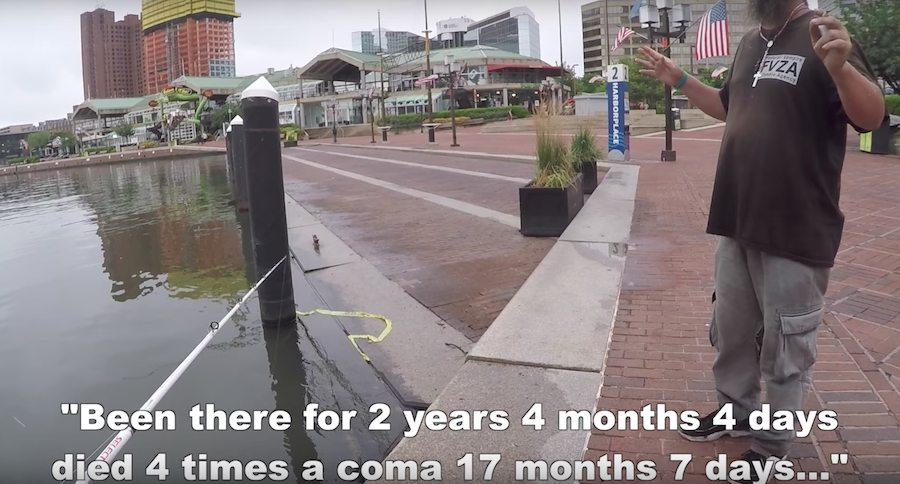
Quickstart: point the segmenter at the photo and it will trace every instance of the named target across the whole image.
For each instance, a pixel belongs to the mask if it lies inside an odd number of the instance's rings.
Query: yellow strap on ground
[[[298,317],[309,316],[316,314],[340,317],[363,318],[379,319],[385,323],[385,329],[377,336],[361,334],[348,334],[347,337],[356,350],[360,353],[364,361],[371,362],[370,358],[366,354],[359,346],[356,340],[363,339],[371,343],[379,343],[392,331],[392,325],[391,320],[384,316],[365,312],[355,311],[337,311],[321,309],[316,309],[309,311],[297,311]]]

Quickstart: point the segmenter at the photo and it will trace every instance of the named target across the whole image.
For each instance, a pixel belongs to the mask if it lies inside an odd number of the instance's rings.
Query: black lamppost
[[[332,127],[333,143],[337,143],[337,130],[336,107],[336,99],[332,99],[332,104],[331,102],[330,108],[332,112]]]
[[[456,109],[455,110],[456,103],[455,88],[457,83],[459,70],[458,65],[454,61],[454,55],[447,55],[445,58],[445,65],[447,66],[449,83],[450,106],[452,133],[452,142],[451,147],[459,147],[457,140]]]
[[[691,20],[691,11],[689,5],[673,5],[673,0],[655,0],[656,5],[645,5],[640,7],[639,15],[641,26],[647,29],[651,45],[655,37],[669,39],[678,39],[680,43],[684,43],[685,34]],[[661,161],[676,161],[676,153],[673,148],[673,139],[674,124],[672,92],[672,86],[665,85],[665,108],[666,144],[665,149],[661,154]],[[671,42],[668,42],[664,52],[667,57],[671,57]],[[671,30],[670,21],[678,26],[676,30]]]

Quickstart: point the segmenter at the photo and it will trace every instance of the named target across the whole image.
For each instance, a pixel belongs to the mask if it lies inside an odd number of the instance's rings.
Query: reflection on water
[[[218,321],[253,282],[248,219],[233,210],[223,159],[141,162],[30,174],[20,177],[0,177],[0,265],[6,277],[0,288],[0,451],[1,483],[44,482],[53,461],[68,453],[90,453],[109,432],[79,432],[76,418],[59,414],[62,402],[97,402],[108,408],[137,409],[204,335],[211,321]],[[176,411],[178,428],[171,432],[140,432],[125,449],[134,456],[134,469],[143,469],[158,452],[168,452],[175,471],[184,455],[206,453],[209,459],[286,460],[297,476],[305,460],[322,459],[328,478],[340,460],[381,459],[403,428],[395,418],[395,432],[367,433],[369,405],[386,402],[400,415],[400,406],[369,366],[362,362],[332,319],[323,317],[310,318],[299,328],[262,330],[256,300],[252,299],[222,331],[166,397],[160,407]],[[299,422],[306,403],[318,403],[322,409],[356,409],[361,415],[350,432],[306,432],[300,423],[285,432],[191,432],[188,411],[194,404],[210,402],[225,410],[285,409]],[[298,304],[313,306],[316,302],[295,269]],[[167,482],[181,482],[173,471]]]
[[[161,286],[177,297],[220,298],[232,296],[247,286],[242,273],[244,267],[239,236],[229,199],[229,189],[225,173],[200,163],[182,164],[170,162],[167,170],[144,169],[139,165],[133,170],[123,169],[100,179],[82,199],[97,214],[98,232],[103,245],[104,267],[112,282],[112,297],[119,302],[146,295]]]

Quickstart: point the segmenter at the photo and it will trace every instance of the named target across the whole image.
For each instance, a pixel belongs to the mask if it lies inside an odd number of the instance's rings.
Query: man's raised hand
[[[639,55],[636,60],[644,69],[639,70],[641,74],[650,76],[670,86],[674,85],[682,78],[683,70],[679,67],[669,58],[648,47],[645,46],[640,48]]]

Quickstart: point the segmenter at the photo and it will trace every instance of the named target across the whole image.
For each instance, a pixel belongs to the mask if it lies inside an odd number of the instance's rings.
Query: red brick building
[[[238,15],[234,8],[234,0],[144,0],[142,7],[144,89],[146,93],[160,92],[167,85],[180,76],[234,77],[236,73],[235,64],[233,21]]]
[[[99,8],[91,12],[86,12],[81,15],[81,40],[84,95],[85,99],[131,97],[140,96],[143,92],[143,78],[141,64],[142,51],[141,38],[141,21],[137,15],[126,15],[123,20],[116,21],[114,12]]]

